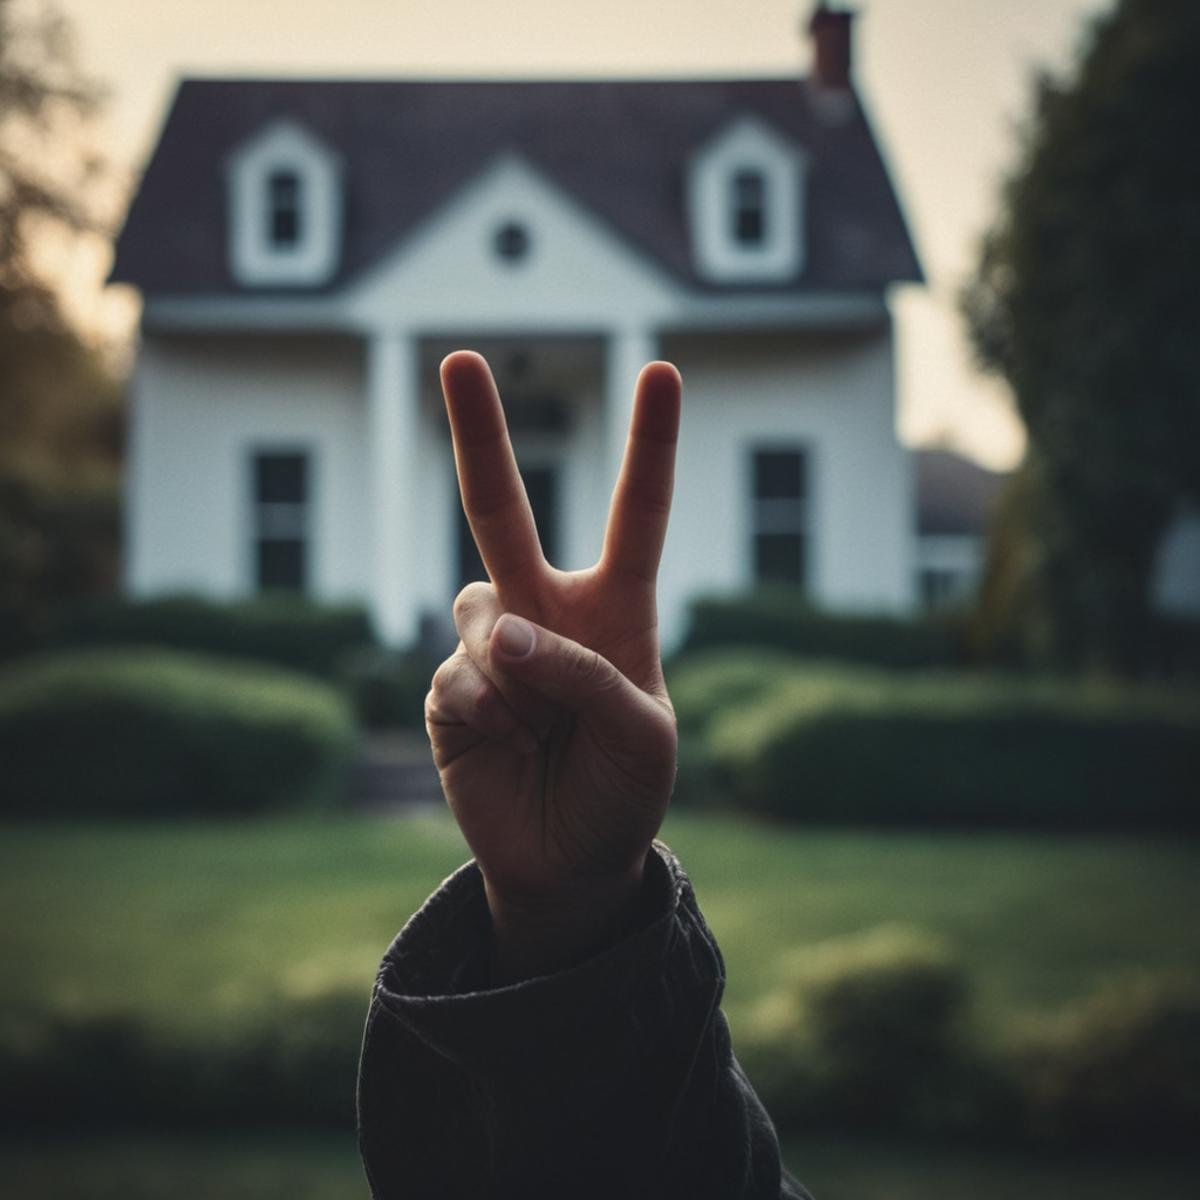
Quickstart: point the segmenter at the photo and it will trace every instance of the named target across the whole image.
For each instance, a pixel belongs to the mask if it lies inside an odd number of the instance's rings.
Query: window
[[[687,169],[686,201],[695,267],[700,278],[722,285],[797,281],[805,267],[805,183],[808,156],[801,146],[773,126],[757,118],[737,118],[697,151]]]
[[[806,544],[808,483],[807,454],[801,449],[753,451],[753,572],[756,583],[782,583],[804,586],[807,578]]]
[[[284,250],[298,245],[302,236],[301,213],[301,181],[298,174],[291,170],[276,170],[269,175],[267,180],[268,226],[268,241],[274,248]]]
[[[743,169],[734,173],[731,180],[732,194],[731,198],[732,230],[735,241],[743,246],[758,246],[766,240],[766,183],[763,174],[757,170]]]
[[[495,232],[493,245],[495,252],[503,261],[514,264],[527,256],[531,244],[531,240],[527,227],[519,222],[509,221],[500,226]]]
[[[273,121],[254,133],[230,155],[226,168],[229,264],[232,276],[242,287],[316,287],[331,281],[339,268],[343,228],[342,163],[338,154],[296,122],[285,119]]]
[[[306,588],[308,571],[309,475],[309,455],[304,452],[259,452],[253,457],[253,557],[256,587],[260,590],[283,590],[303,592]]]

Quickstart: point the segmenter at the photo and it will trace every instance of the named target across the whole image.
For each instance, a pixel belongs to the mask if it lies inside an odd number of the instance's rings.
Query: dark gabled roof
[[[345,236],[339,272],[324,290],[336,289],[390,250],[417,221],[434,210],[499,152],[509,150],[521,155],[674,277],[697,288],[710,288],[694,274],[684,208],[686,166],[693,153],[738,116],[757,115],[808,152],[807,264],[786,290],[881,288],[891,282],[921,280],[920,268],[897,201],[861,108],[851,95],[841,117],[796,78],[755,80],[500,82],[193,79],[182,81],[117,245],[112,277],[158,294],[228,294],[241,290],[227,268],[225,162],[237,147],[274,120],[289,116],[340,154],[344,171]]]
[[[944,449],[928,449],[914,451],[917,498],[917,532],[922,535],[959,534],[983,535],[987,532],[1000,492],[1009,477],[1007,473],[992,471],[959,454]]]

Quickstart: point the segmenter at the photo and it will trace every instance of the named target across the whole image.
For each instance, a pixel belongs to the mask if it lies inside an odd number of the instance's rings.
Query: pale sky
[[[800,29],[813,0],[510,0],[199,0],[58,0],[76,29],[80,62],[112,90],[103,131],[112,160],[134,181],[146,161],[176,79],[183,74],[306,74],[428,76],[761,75],[808,71],[809,46]],[[1026,112],[1034,68],[1060,69],[1071,62],[1088,18],[1111,7],[1111,0],[857,0],[855,76],[893,176],[928,277],[928,286],[897,288],[893,296],[898,336],[899,434],[908,445],[941,441],[999,469],[1015,464],[1023,448],[1023,434],[1003,388],[973,371],[954,303],[959,284],[971,268],[976,241],[993,214],[998,183],[1014,155],[1013,124]],[[86,321],[124,332],[137,310],[116,288],[101,296],[98,285],[107,264],[82,252],[60,270],[69,281],[75,308]]]

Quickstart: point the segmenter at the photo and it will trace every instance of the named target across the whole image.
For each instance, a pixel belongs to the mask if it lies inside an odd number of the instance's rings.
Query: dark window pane
[[[529,252],[531,241],[528,229],[522,224],[515,222],[507,222],[496,231],[494,239],[494,248],[497,255],[506,261],[515,262],[525,257]]]
[[[278,590],[305,591],[306,549],[304,541],[289,539],[262,539],[257,544],[257,581],[259,590]]]
[[[803,537],[799,534],[761,534],[754,537],[755,581],[762,583],[804,584],[804,550]]]
[[[790,499],[803,498],[806,494],[806,475],[804,455],[798,451],[759,451],[754,454],[754,495],[756,499]]]
[[[734,238],[742,244],[760,244],[765,238],[765,180],[761,173],[754,171],[740,171],[733,176]]]
[[[571,429],[570,411],[559,395],[553,394],[523,394],[510,388],[504,392],[504,405],[506,420],[510,433],[564,434]]]
[[[762,242],[764,235],[762,211],[757,209],[739,209],[737,215],[735,235],[738,242],[745,244],[756,244]]]
[[[300,240],[300,179],[294,172],[280,171],[272,174],[268,181],[269,238],[272,244],[278,246],[292,246]]]
[[[558,556],[558,542],[557,470],[552,466],[527,467],[522,474],[537,528],[544,556],[552,564]]]
[[[260,454],[255,457],[255,498],[260,503],[280,503],[303,504],[307,498],[307,456],[302,453],[273,454]]]

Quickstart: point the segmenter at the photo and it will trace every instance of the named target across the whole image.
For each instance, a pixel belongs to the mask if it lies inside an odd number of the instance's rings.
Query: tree
[[[101,100],[100,88],[81,74],[74,57],[68,26],[52,6],[0,0],[0,652],[21,647],[47,627],[51,610],[62,600],[112,586],[117,546],[117,474],[121,442],[120,390],[95,347],[68,323],[52,286],[39,270],[38,249],[48,241],[103,232],[92,202],[104,166],[87,148],[87,122]]]
[[[1011,617],[1037,635],[1053,660],[1072,666],[1099,664],[1132,671],[1144,666],[1152,639],[1150,585],[1157,546],[1182,499],[1200,496],[1200,213],[1200,163],[1191,141],[1200,110],[1200,7],[1191,0],[1119,0],[1112,12],[1095,23],[1075,77],[1064,82],[1041,76],[1018,167],[1004,188],[1001,217],[984,239],[978,268],[963,293],[962,305],[978,360],[1007,378],[1028,431],[1029,450],[988,587],[1012,598]],[[1014,521],[1029,544],[1020,554],[1013,548]]]

